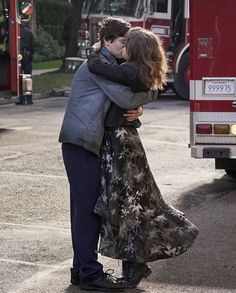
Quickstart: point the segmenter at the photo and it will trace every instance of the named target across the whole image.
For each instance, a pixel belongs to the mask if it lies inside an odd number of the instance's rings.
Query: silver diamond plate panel
[[[204,123],[207,122],[213,123],[211,122],[221,123],[219,122],[223,123],[227,122],[228,123],[236,123],[236,112],[195,112],[194,114],[193,112],[195,123],[204,122]]]
[[[195,143],[206,144],[216,144],[220,145],[225,144],[231,144],[235,145],[234,147],[236,148],[236,136],[216,136],[200,135],[196,135],[195,138]]]

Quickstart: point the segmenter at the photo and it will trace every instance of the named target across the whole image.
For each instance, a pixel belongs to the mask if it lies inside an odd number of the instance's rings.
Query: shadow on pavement
[[[80,286],[75,286],[71,285],[63,292],[67,293],[71,293],[84,292],[95,292],[93,291],[88,291],[82,290],[78,287]],[[128,292],[139,293],[144,292],[146,291],[138,288],[136,288],[131,290],[126,289],[125,291],[126,293]],[[97,292],[99,291],[94,291]]]
[[[236,288],[236,249],[236,220],[235,216],[236,206],[236,181],[226,175],[221,178],[214,180],[210,183],[199,186],[195,189],[184,192],[177,206],[176,207],[184,212],[189,219],[199,228],[199,235],[193,247],[183,255],[169,260],[150,263],[153,273],[147,281],[158,283],[163,283],[185,285],[196,287],[222,288],[232,290]]]

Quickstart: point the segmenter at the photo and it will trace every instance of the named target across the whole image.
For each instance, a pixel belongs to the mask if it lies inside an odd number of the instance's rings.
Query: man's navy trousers
[[[71,225],[72,243],[74,254],[72,270],[78,273],[82,282],[91,281],[100,277],[103,273],[103,267],[97,260],[97,251],[100,227],[100,217],[93,212],[93,210],[99,195],[100,183],[100,159],[98,156],[82,147],[73,144],[63,143],[62,148],[63,158],[66,171],[70,186]]]

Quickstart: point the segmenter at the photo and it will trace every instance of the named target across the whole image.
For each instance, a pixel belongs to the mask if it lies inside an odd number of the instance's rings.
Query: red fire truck
[[[108,16],[121,17],[127,20],[134,26],[141,26],[156,33],[162,38],[167,54],[169,61],[168,83],[179,95],[185,99],[189,99],[189,4],[189,0],[108,0],[101,0],[99,1],[89,0],[84,2],[82,13],[82,22],[81,27],[78,33],[78,44],[79,50],[78,57],[74,58],[66,58],[67,71],[75,70],[86,57],[86,50],[98,40],[98,29],[97,25],[98,21]]]
[[[24,94],[28,94],[31,89],[31,84],[32,84],[30,76],[21,75],[20,64],[21,55],[20,54],[20,22],[29,20],[29,16],[31,15],[32,11],[32,7],[31,3],[27,2],[23,2],[18,0],[0,0],[0,97],[10,97],[19,95],[20,91]]]
[[[224,169],[228,174],[236,176],[236,58],[234,53],[236,50],[236,40],[231,32],[234,30],[235,25],[236,5],[235,0],[225,0],[222,4],[222,0],[190,0],[190,84],[191,134],[190,144],[191,150],[191,155],[196,158],[214,158],[215,160],[217,169]]]

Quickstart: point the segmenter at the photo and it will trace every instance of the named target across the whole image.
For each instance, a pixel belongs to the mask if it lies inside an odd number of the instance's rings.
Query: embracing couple
[[[73,265],[71,269],[71,284],[79,285],[82,290],[109,292],[117,292],[122,291],[126,288],[135,288],[141,280],[151,274],[151,270],[148,266],[147,262],[173,257],[181,254],[191,247],[198,234],[198,229],[180,212],[165,202],[156,184],[149,167],[145,153],[137,129],[141,124],[138,118],[142,113],[142,105],[156,101],[158,96],[158,90],[164,88],[167,63],[164,51],[158,36],[142,28],[131,28],[130,24],[122,19],[110,17],[101,21],[99,33],[101,47],[82,64],[74,76],[71,92],[62,124],[59,140],[62,144],[63,159],[70,186],[71,229],[73,252]],[[122,277],[116,278],[103,270],[103,266],[97,259],[97,251],[106,256],[122,260]]]

